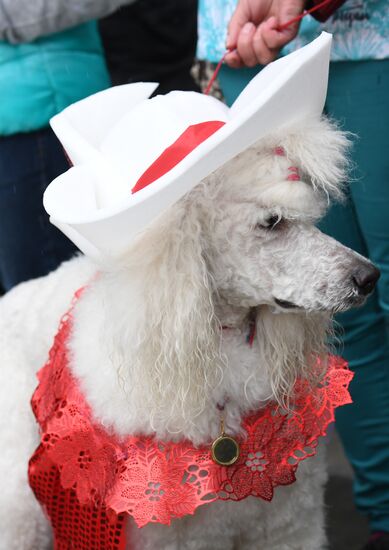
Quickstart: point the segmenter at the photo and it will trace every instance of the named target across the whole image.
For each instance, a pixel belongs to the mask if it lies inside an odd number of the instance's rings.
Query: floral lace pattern
[[[71,312],[63,320],[46,364],[39,373],[39,384],[32,399],[32,406],[42,432],[41,443],[31,460],[29,469],[30,483],[36,495],[52,520],[56,540],[65,540],[69,524],[77,520],[72,515],[72,508],[65,506],[62,512],[67,521],[54,521],[50,511],[59,492],[65,501],[77,502],[78,509],[90,510],[90,514],[104,514],[110,521],[100,522],[100,531],[109,529],[124,514],[132,515],[139,527],[151,522],[169,524],[172,519],[194,513],[199,506],[217,500],[240,500],[252,495],[268,501],[272,499],[275,486],[293,484],[299,462],[315,454],[318,438],[326,433],[327,426],[333,421],[335,407],[351,402],[347,388],[353,376],[342,359],[331,355],[327,372],[320,385],[313,390],[304,380],[296,384],[293,412],[283,411],[274,403],[244,419],[243,424],[247,436],[239,441],[241,451],[239,459],[233,466],[225,467],[217,465],[212,461],[209,447],[194,448],[190,442],[160,442],[151,437],[128,437],[122,440],[107,431],[95,421],[76,380],[69,369],[66,345],[71,328]],[[120,548],[105,542],[101,549]],[[84,549],[72,539],[73,548]],[[101,547],[88,545],[89,549]]]

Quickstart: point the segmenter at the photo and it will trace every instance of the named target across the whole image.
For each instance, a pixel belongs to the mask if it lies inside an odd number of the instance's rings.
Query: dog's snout
[[[359,294],[366,296],[372,292],[380,276],[380,270],[372,264],[366,264],[359,268],[354,272],[352,276],[353,282],[358,291]]]

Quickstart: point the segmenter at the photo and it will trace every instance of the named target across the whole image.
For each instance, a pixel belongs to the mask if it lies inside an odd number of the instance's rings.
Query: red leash
[[[300,21],[302,19],[306,16],[318,10],[334,0],[324,0],[318,4],[310,9],[302,12],[301,14],[297,16],[283,24],[276,29],[279,31],[285,30],[289,26],[296,22]],[[222,57],[218,63],[212,75],[206,88],[203,93],[206,95],[208,95],[217,76],[227,54],[234,50],[226,50]]]
[[[331,2],[333,0],[323,0],[323,1],[310,9],[303,12],[298,16],[281,25],[277,28],[278,32],[283,30],[292,24],[300,20],[307,15],[308,15],[318,10]]]
[[[231,50],[226,50],[222,57],[218,63],[213,73],[205,90],[203,93],[206,95],[208,95],[217,76],[226,56]]]

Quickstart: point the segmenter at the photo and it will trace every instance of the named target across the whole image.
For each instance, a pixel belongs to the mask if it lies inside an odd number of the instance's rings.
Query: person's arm
[[[279,27],[295,17],[301,15],[304,10],[320,4],[324,0],[239,0],[237,7],[230,21],[226,49],[234,50],[225,57],[226,62],[232,67],[251,66],[258,64],[266,64],[274,60],[278,56],[280,49],[296,37],[299,29],[300,20],[283,29]],[[324,21],[338,8],[343,4],[346,0],[333,0],[312,14],[318,21]]]
[[[116,10],[122,5],[131,3],[135,0],[0,0],[0,40],[9,42],[14,44],[31,41],[41,36],[61,31],[93,19],[101,18]]]

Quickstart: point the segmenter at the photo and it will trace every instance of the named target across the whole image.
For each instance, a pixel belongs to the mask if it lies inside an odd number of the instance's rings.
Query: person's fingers
[[[271,17],[265,21],[262,27],[262,37],[264,41],[270,49],[280,49],[289,42],[294,39],[298,32],[300,21],[297,21],[284,28],[283,25],[294,19],[295,17],[300,16],[304,9],[304,0],[285,0],[280,3],[278,12],[276,16]]]
[[[279,50],[269,48],[265,40],[264,40],[262,27],[264,23],[258,27],[253,38],[253,48],[256,58],[256,62],[260,64],[265,65],[269,63],[274,60],[277,56]]]
[[[249,22],[244,25],[238,37],[237,48],[238,53],[244,64],[249,67],[253,67],[258,63],[256,57],[253,46],[253,39],[256,32],[256,26],[252,23]]]
[[[244,65],[251,67],[257,64],[266,64],[274,60],[282,47],[293,39],[297,34],[300,22],[296,22],[284,28],[281,26],[301,14],[304,8],[305,0],[283,0],[279,2],[276,15],[264,20],[266,12],[272,4],[264,0],[258,0],[254,12],[250,3],[244,0],[240,0],[229,24],[229,31],[226,44],[228,49],[234,50],[226,55],[225,62],[230,66],[236,68]]]
[[[224,62],[232,68],[238,68],[244,66],[244,64],[239,55],[236,49],[235,49],[225,55]]]
[[[228,27],[228,31],[226,43],[226,49],[232,49],[236,48],[240,32],[243,27],[249,20],[249,15],[247,12],[245,3],[239,2],[235,11],[230,20]]]
[[[295,23],[292,25],[284,29],[280,29],[278,21],[274,17],[275,21],[271,18],[263,24],[261,31],[263,40],[270,49],[275,49],[279,50],[285,45],[295,38],[298,32],[299,23]]]
[[[279,20],[280,26],[288,22],[297,16],[299,16],[304,10],[305,0],[284,0],[279,3],[279,10],[276,14]]]
[[[238,38],[237,48],[225,56],[225,61],[231,68],[238,68],[243,66],[247,66],[251,67],[260,64],[264,65],[274,60],[278,53],[278,49],[270,49],[262,37],[262,27],[265,23],[256,28],[254,24],[248,23],[243,28]]]

